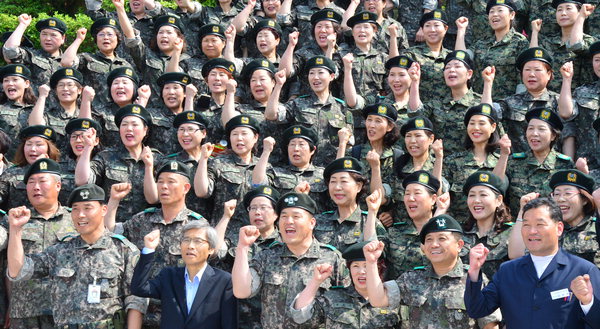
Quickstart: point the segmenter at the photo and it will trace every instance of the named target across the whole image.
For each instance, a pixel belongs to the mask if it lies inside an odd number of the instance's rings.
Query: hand
[[[173,45],[174,49],[179,55],[183,52],[183,48],[185,43],[184,44],[184,39],[180,38],[178,38],[174,41]]]
[[[319,285],[332,275],[333,270],[333,266],[330,264],[317,264],[314,268],[313,275],[312,279],[318,283]]]
[[[18,23],[27,27],[32,23],[32,17],[29,15],[25,13],[18,16]]]
[[[372,150],[371,150],[367,153],[366,158],[366,159],[369,164],[371,168],[375,168],[380,166],[380,156],[376,151]]]
[[[237,84],[236,80],[234,79],[229,79],[226,83],[226,89],[228,94],[233,94],[236,92]]]
[[[352,131],[349,129],[345,127],[340,129],[339,129],[337,133],[338,135],[339,143],[340,147],[342,145],[347,145],[349,142],[352,135]]]
[[[197,87],[190,83],[191,84],[186,85],[185,95],[186,99],[193,99],[196,95],[198,91]],[[233,80],[232,78],[231,80]]]
[[[49,94],[50,90],[50,87],[46,84],[44,84],[38,87],[38,97],[41,98],[47,98]]]
[[[149,99],[151,96],[151,88],[147,85],[143,85],[139,88],[138,89],[138,99],[142,98],[143,99]]]
[[[378,212],[379,209],[381,205],[382,200],[382,196],[380,190],[376,189],[374,192],[369,195],[366,199],[367,206],[369,211]]]
[[[387,28],[391,38],[396,38],[398,37],[398,33],[399,27],[395,24],[390,24]]]
[[[212,154],[214,149],[214,145],[211,143],[206,143],[202,145],[201,150],[201,158],[206,159],[208,159]]]
[[[498,143],[500,147],[501,153],[501,155],[506,155],[506,156],[510,155],[511,151],[512,143],[510,139],[507,134],[504,134],[500,139]]]
[[[351,4],[355,5],[357,8],[360,4],[361,0],[351,0]]]
[[[298,193],[309,194],[310,190],[310,185],[309,183],[305,181],[302,181],[298,183],[294,190]]]
[[[436,201],[436,213],[444,213],[449,209],[450,203],[450,196],[448,192],[445,192],[438,197]]]
[[[235,199],[231,199],[224,203],[224,210],[223,217],[225,217],[229,218],[233,217],[235,210],[237,206],[237,200]]]
[[[568,61],[563,64],[560,69],[560,72],[563,79],[567,79],[571,80],[573,77],[573,63],[572,61]]]
[[[153,167],[154,165],[154,157],[151,148],[148,146],[144,146],[142,150],[141,157],[142,161],[143,161],[145,166],[148,167]]]
[[[410,77],[413,82],[417,82],[417,84],[420,80],[421,74],[420,68],[420,64],[419,63],[415,61],[411,66],[408,71]]]
[[[592,14],[595,9],[595,6],[591,4],[583,4],[580,9],[579,14],[579,15],[585,19],[586,19]]]
[[[596,190],[593,193],[593,198],[596,205],[600,205],[600,188]]]
[[[541,30],[542,25],[543,21],[542,19],[538,19],[531,21],[531,28],[532,32],[535,32],[539,33]]]
[[[496,70],[495,71],[495,66],[487,66],[482,72],[482,76],[484,83],[491,83],[494,81]]]
[[[96,130],[93,128],[89,128],[82,134],[84,144],[84,148],[93,149],[97,144],[98,146],[97,134]]]
[[[225,33],[226,39],[228,43],[231,43],[235,41],[236,34],[236,30],[235,26],[231,24],[226,28]]]
[[[247,7],[248,8],[252,9],[253,10],[256,4],[256,0],[248,0]]]
[[[144,246],[149,249],[156,250],[160,242],[160,230],[156,229],[149,233],[144,236]]]
[[[390,212],[382,212],[379,216],[378,218],[383,225],[387,228],[392,226],[393,224],[393,218]]]
[[[593,288],[591,283],[589,274],[585,274],[582,276],[578,276],[574,279],[573,279],[571,283],[570,288],[573,292],[582,305],[587,305],[592,302],[593,294]]]
[[[285,84],[286,80],[286,71],[284,68],[283,70],[279,70],[275,75],[276,84],[280,86],[282,86]]]
[[[241,228],[240,228],[239,232],[239,236],[238,247],[250,247],[256,240],[260,235],[260,233],[257,227],[252,225],[248,225]]]
[[[91,102],[95,97],[95,90],[90,86],[85,86],[82,91],[82,99],[85,99]]]
[[[119,201],[125,198],[130,192],[133,186],[129,183],[116,183],[111,186],[110,198]]]
[[[80,41],[84,41],[87,34],[87,29],[82,27],[83,28],[79,28],[76,33],[76,39]]]
[[[349,53],[344,56],[343,56],[342,60],[343,62],[344,68],[348,69],[352,69],[354,57],[352,53]]]
[[[117,11],[121,10],[125,10],[125,0],[112,0],[112,2]]]
[[[376,240],[370,242],[363,247],[363,252],[367,263],[376,263],[378,259],[381,255],[383,253],[384,247],[384,243],[380,241]]]
[[[469,258],[470,272],[472,269],[474,273],[478,273],[481,268],[485,262],[486,258],[489,253],[489,249],[485,247],[481,242],[470,249]]]
[[[587,158],[578,158],[576,162],[576,168],[582,172],[586,174],[589,174],[589,170],[587,160]]]
[[[432,149],[436,158],[439,159],[443,158],[444,153],[443,152],[443,140],[441,139],[436,139],[432,145]]]
[[[327,45],[328,49],[333,49],[336,45],[337,41],[337,37],[335,33],[327,36]]]
[[[420,27],[415,36],[415,41],[417,42],[421,42],[425,41],[424,33],[422,27],[421,29]]]
[[[537,198],[539,198],[540,194],[536,192],[532,192],[522,196],[520,199],[520,207],[521,209],[528,203],[533,200]]]
[[[296,46],[298,42],[299,34],[300,34],[299,31],[294,31],[288,35],[288,39],[289,41],[288,45],[292,47],[296,47]]]
[[[469,23],[469,19],[468,18],[463,16],[464,17],[460,17],[455,21],[457,28],[457,30],[461,30],[465,31],[468,27]]]
[[[23,227],[29,220],[31,215],[31,211],[25,206],[21,206],[14,208],[10,209],[8,213],[8,221],[11,228],[19,229]]]
[[[273,137],[269,136],[270,137],[266,137],[263,141],[263,153],[268,152],[266,153],[271,153],[273,150],[276,143],[275,139]]]

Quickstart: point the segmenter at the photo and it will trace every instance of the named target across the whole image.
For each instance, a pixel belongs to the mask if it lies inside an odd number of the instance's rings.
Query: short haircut
[[[542,207],[547,207],[551,218],[554,222],[558,222],[563,220],[562,213],[559,206],[553,199],[547,198],[537,198],[532,200],[525,205],[523,209],[523,216],[528,211],[532,209],[536,209]]]
[[[217,233],[215,229],[209,225],[197,220],[192,220],[183,226],[182,233],[181,237],[183,238],[186,232],[190,230],[197,229],[203,230],[206,234],[206,239],[209,245],[209,249],[216,249],[218,242],[218,238]]]

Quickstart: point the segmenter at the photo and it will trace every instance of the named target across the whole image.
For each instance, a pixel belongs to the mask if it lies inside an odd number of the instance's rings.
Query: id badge
[[[93,304],[100,303],[101,287],[101,285],[94,284],[90,284],[88,287],[88,291],[87,300],[88,303]]]

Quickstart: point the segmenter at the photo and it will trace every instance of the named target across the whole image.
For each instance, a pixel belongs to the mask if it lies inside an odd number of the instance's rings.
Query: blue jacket
[[[552,260],[539,280],[533,262],[529,255],[504,263],[487,286],[481,291],[481,276],[476,283],[467,278],[464,299],[468,315],[473,318],[481,318],[491,313],[499,307],[508,328],[513,329],[537,329],[588,328],[600,328],[600,270],[592,263],[559,249],[558,253]],[[570,288],[571,282],[575,277],[589,273],[594,291],[594,305],[585,317],[575,296],[568,298],[552,298],[551,293],[557,291]]]

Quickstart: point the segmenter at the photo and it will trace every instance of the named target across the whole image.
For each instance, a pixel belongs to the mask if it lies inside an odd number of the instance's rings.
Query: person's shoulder
[[[210,268],[214,271],[214,275],[218,277],[219,278],[226,280],[231,280],[231,273],[228,272],[218,268],[207,265],[207,269]]]
[[[135,252],[139,252],[139,249],[131,242],[124,236],[120,234],[112,233],[110,235],[111,239],[117,243],[119,243],[129,248],[130,250]]]

